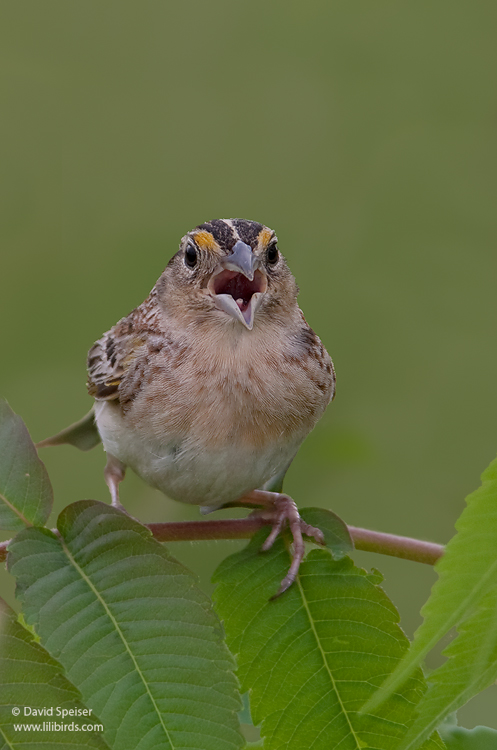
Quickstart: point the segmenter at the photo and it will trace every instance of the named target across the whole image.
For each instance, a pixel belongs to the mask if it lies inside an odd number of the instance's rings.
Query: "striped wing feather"
[[[156,305],[155,289],[145,301],[108,331],[93,345],[88,354],[87,366],[88,370],[88,381],[87,385],[89,394],[98,400],[113,400],[119,398],[119,387],[128,369],[145,350],[147,340],[150,334],[158,334],[158,309]]]

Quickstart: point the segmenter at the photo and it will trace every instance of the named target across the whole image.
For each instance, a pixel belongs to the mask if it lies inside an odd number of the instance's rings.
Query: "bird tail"
[[[36,444],[37,448],[67,444],[72,445],[83,451],[90,450],[101,442],[101,438],[96,425],[93,407],[82,419],[53,436],[45,439]]]

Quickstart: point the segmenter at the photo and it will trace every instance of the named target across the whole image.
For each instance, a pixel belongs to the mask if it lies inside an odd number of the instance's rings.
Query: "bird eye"
[[[193,268],[197,263],[198,258],[197,256],[197,252],[194,246],[190,244],[188,244],[185,251],[185,263],[188,267]]]
[[[267,260],[269,264],[273,265],[277,263],[279,256],[278,248],[277,247],[275,243],[268,248],[267,253]]]

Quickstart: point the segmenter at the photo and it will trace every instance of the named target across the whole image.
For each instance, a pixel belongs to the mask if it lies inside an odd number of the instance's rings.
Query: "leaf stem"
[[[268,522],[259,517],[251,517],[244,519],[238,519],[157,523],[146,524],[156,539],[163,542],[231,539],[243,539],[252,537],[254,533]],[[351,526],[347,526],[354,542],[356,549],[387,555],[422,563],[433,565],[440,559],[444,552],[444,546],[408,537],[394,535]],[[0,561],[5,560],[8,542],[2,542],[0,546]]]

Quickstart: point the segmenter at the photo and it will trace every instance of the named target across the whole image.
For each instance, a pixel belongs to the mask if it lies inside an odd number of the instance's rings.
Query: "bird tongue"
[[[247,304],[254,293],[263,291],[264,280],[260,271],[256,271],[253,279],[249,279],[243,274],[229,270],[225,270],[215,276],[213,280],[213,290],[215,294],[230,294],[239,306],[240,302]]]
[[[266,279],[260,271],[256,269],[253,280],[247,278],[244,274],[229,270],[224,270],[214,276],[210,285],[214,300],[217,307],[241,322],[247,329],[252,330],[255,312],[266,289],[267,285]]]

